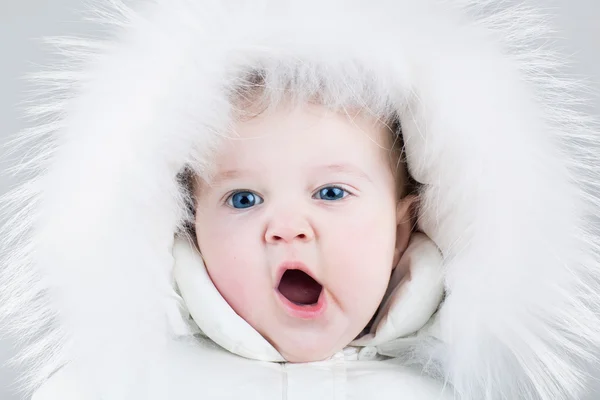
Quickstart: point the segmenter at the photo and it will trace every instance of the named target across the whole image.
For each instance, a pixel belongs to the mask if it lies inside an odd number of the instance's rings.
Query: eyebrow
[[[235,170],[230,170],[220,171],[210,178],[209,182],[211,186],[219,185],[229,180],[232,180],[244,175],[244,171],[237,170],[233,169]]]
[[[315,171],[324,171],[336,173],[340,173],[350,175],[372,182],[371,178],[361,169],[351,164],[329,164],[321,166],[315,168]]]
[[[338,173],[350,175],[372,182],[372,180],[366,173],[356,166],[349,164],[336,164],[320,165],[312,169],[316,173],[323,172]],[[246,175],[251,175],[257,172],[249,170],[243,170],[233,169],[229,170],[221,171],[215,174],[210,181],[211,185],[219,185],[229,180],[237,179]]]

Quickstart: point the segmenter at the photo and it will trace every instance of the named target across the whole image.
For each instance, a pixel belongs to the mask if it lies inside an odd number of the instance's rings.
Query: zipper
[[[333,391],[334,395],[333,400],[347,400],[346,386],[347,388],[347,381],[346,356],[345,351],[338,352],[334,357],[334,365],[332,366],[333,380]]]

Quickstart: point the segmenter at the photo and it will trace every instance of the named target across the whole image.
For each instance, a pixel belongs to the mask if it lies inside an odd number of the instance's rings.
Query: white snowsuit
[[[257,332],[232,310],[213,285],[196,248],[184,240],[178,240],[174,247],[176,281],[191,317],[189,322],[196,333],[196,346],[191,350],[196,357],[209,365],[198,368],[192,365],[185,375],[192,382],[203,382],[197,393],[206,399],[243,399],[270,400],[293,399],[371,399],[375,390],[379,399],[397,399],[400,395],[408,399],[423,400],[440,400],[452,398],[440,383],[421,374],[419,370],[405,366],[396,357],[426,331],[431,335],[435,328],[434,313],[442,299],[443,289],[441,270],[442,262],[441,255],[433,243],[421,233],[415,233],[393,278],[383,302],[391,304],[387,312],[369,334],[356,341],[327,360],[310,363],[290,364]],[[99,399],[84,388],[78,388],[68,367],[58,372],[34,395],[33,400],[94,400]],[[410,269],[410,279],[400,277],[400,272]],[[193,371],[198,373],[196,380]]]

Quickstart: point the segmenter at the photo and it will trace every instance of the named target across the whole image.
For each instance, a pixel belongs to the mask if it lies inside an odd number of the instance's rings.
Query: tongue
[[[304,272],[297,270],[288,270],[283,275],[278,288],[281,294],[286,297],[290,301],[300,305],[308,305],[317,303],[322,287],[320,284]]]

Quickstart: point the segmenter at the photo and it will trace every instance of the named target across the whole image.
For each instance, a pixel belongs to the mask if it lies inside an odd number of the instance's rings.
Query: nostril
[[[295,240],[306,241],[311,238],[310,233],[298,232],[295,233],[291,232],[284,234],[280,234],[282,233],[278,231],[276,235],[275,232],[267,232],[265,235],[265,240],[270,243],[285,242],[291,242]]]

